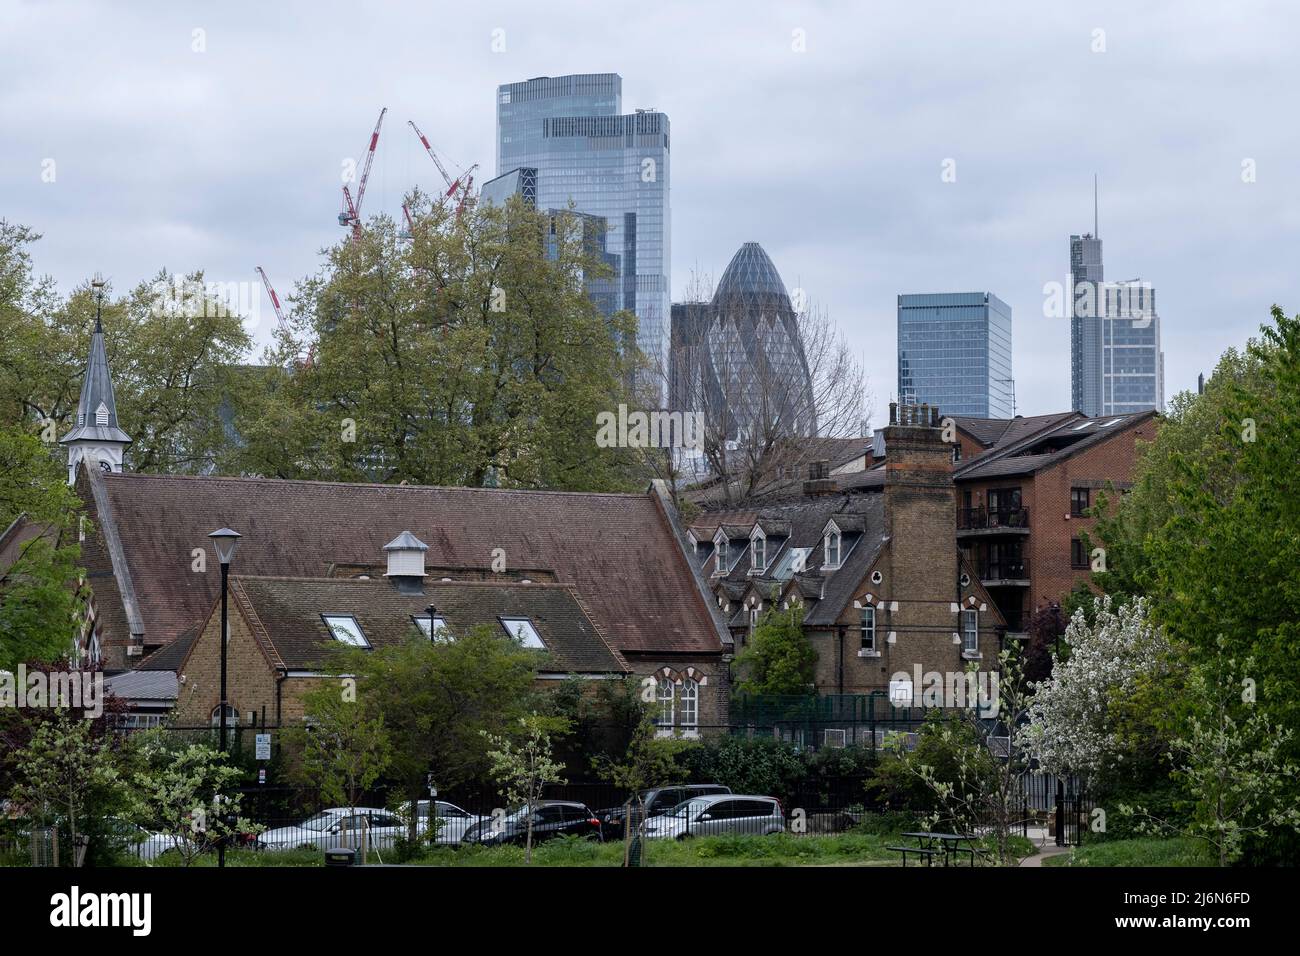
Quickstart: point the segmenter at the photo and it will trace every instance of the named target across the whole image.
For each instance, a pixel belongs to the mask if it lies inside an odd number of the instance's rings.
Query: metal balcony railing
[[[1013,529],[1029,529],[1029,508],[991,509],[981,506],[979,507],[957,509],[957,530]]]

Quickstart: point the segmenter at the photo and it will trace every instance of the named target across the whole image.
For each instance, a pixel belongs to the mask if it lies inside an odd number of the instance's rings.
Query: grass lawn
[[[1218,863],[1212,856],[1203,842],[1187,838],[1141,838],[1097,843],[1077,848],[1070,852],[1047,858],[1043,862],[1045,866],[1134,867],[1177,867],[1214,866]]]
[[[755,866],[900,866],[899,854],[886,848],[900,841],[899,835],[854,832],[822,836],[720,836],[684,840],[646,841],[641,865],[662,867]],[[624,849],[623,842],[597,843],[573,837],[563,837],[534,846],[532,866],[546,867],[621,867]],[[411,861],[410,865],[464,867],[509,867],[526,865],[523,847],[440,846]],[[233,849],[226,854],[227,867],[323,866],[323,853],[312,850],[265,852]],[[149,865],[133,859],[123,861],[123,865],[181,866],[178,855],[168,852]],[[1031,842],[1014,836],[1012,849],[1021,857],[1035,852]],[[371,852],[370,863],[396,862],[393,852]],[[193,865],[207,867],[216,866],[216,855],[204,852]]]

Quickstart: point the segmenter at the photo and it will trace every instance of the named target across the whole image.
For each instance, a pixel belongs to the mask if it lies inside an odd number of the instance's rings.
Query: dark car
[[[714,784],[686,784],[653,788],[639,792],[645,808],[645,817],[660,815],[689,799],[731,793],[730,787]],[[618,839],[623,838],[628,805],[602,810],[598,815],[601,821],[605,839]]]
[[[563,835],[572,835],[597,840],[602,839],[602,826],[594,813],[581,802],[547,800],[533,804],[532,839],[534,844]],[[462,838],[462,843],[477,843],[485,845],[526,844],[528,828],[528,812],[526,808],[520,808],[504,816],[494,817],[469,827]]]

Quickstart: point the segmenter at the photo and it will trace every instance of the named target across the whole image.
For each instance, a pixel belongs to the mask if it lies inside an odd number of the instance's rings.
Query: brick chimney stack
[[[943,428],[939,408],[927,404],[913,405],[890,403],[890,423],[883,431],[887,450],[884,492],[886,531],[890,539],[888,576],[893,594],[955,594],[959,570],[955,539],[956,501],[952,472],[952,446],[943,440]],[[945,604],[933,623],[950,632],[953,617]]]

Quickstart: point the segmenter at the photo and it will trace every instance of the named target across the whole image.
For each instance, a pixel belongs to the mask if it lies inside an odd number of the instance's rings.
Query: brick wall
[[[1012,614],[1019,609],[1024,624],[1035,609],[1065,599],[1077,582],[1090,580],[1090,570],[1071,567],[1071,540],[1094,527],[1095,519],[1070,517],[1072,488],[1089,487],[1095,505],[1097,492],[1109,481],[1119,489],[1131,482],[1136,463],[1138,440],[1152,441],[1157,422],[1148,418],[1079,453],[1034,474],[981,481],[962,482],[958,487],[959,503],[969,490],[972,508],[987,504],[989,490],[1020,487],[1022,507],[1029,509],[1030,533],[1023,536],[1022,550],[1029,564],[1030,588],[1000,589],[997,597],[1005,602],[1013,595],[1021,601],[1018,607],[1006,607]],[[975,564],[978,545],[968,540],[963,543]],[[997,540],[1012,540],[1009,535]],[[985,537],[980,544],[994,539]]]
[[[237,602],[232,597],[230,604],[230,640],[227,650],[227,699],[239,714],[241,723],[246,723],[248,711],[256,711],[260,717],[264,707],[268,725],[275,725],[277,717],[277,692],[275,671],[250,630]],[[220,610],[219,605],[210,616],[179,672],[178,698],[173,714],[173,722],[180,726],[207,726],[220,700]],[[283,701],[285,711],[296,711],[296,716],[301,718],[301,705],[286,692]],[[291,718],[287,712],[282,718],[288,723]]]

